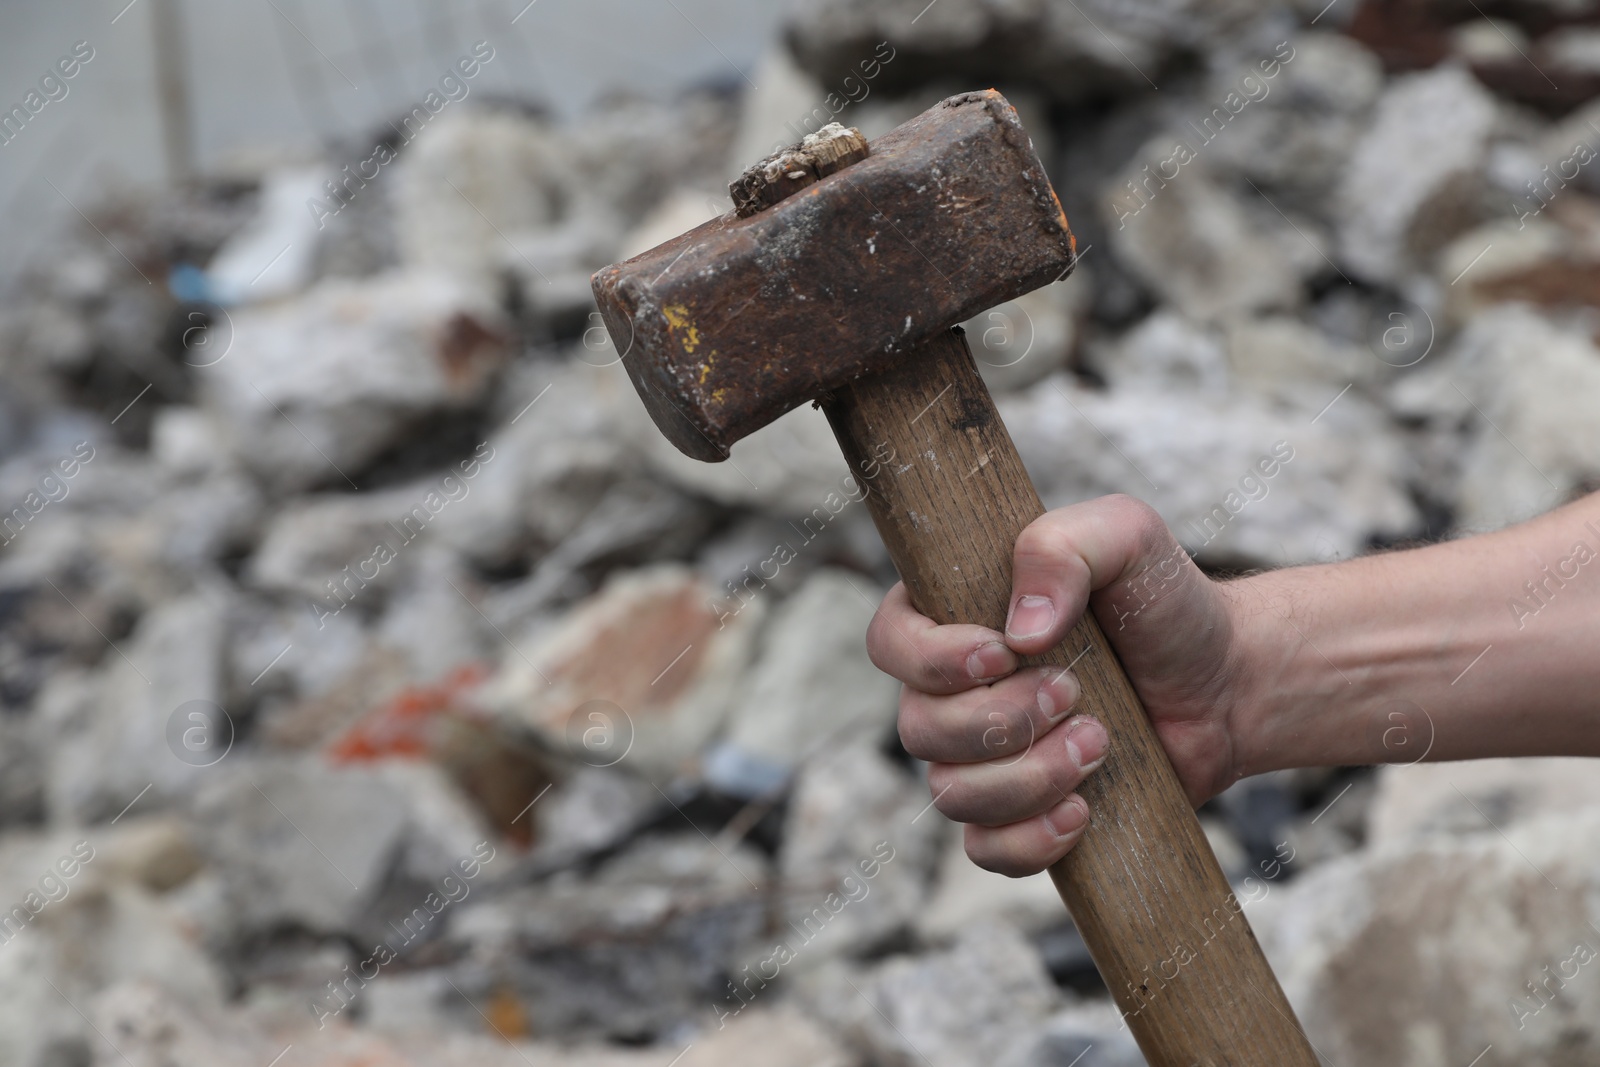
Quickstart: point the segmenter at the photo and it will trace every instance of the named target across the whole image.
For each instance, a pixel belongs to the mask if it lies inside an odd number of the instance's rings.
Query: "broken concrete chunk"
[[[707,759],[706,772],[709,783],[734,795],[753,797],[771,794],[784,785],[795,768],[813,756],[859,740],[877,744],[891,732],[899,685],[872,665],[865,652],[865,634],[883,592],[868,579],[836,569],[823,569],[810,576],[802,587],[775,610],[747,682],[735,700],[733,715],[725,737]]]
[[[582,603],[526,653],[507,657],[498,675],[487,682],[477,698],[510,728],[527,730],[553,750],[588,766],[616,766],[658,782],[695,771],[695,757],[722,725],[747,662],[763,608],[759,603],[735,614],[722,608],[715,590],[682,566],[662,565],[616,576],[597,594]]]
[[[501,317],[485,293],[450,275],[410,271],[366,278],[325,280],[291,301],[235,311],[232,348],[202,379],[203,395],[238,462],[281,490],[321,485],[348,489],[366,464],[397,443],[422,418],[462,411],[478,402],[509,353]]]

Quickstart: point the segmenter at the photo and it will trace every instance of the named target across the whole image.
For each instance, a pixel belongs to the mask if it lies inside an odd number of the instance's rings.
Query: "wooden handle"
[[[1027,663],[1073,666],[1083,687],[1077,709],[1098,716],[1111,738],[1106,761],[1078,790],[1092,807],[1091,825],[1073,851],[1050,872],[1104,980],[1152,1067],[1315,1065],[1317,1061],[1243,914],[1131,684],[1091,613],[1086,612],[1061,645]],[[875,523],[918,609],[941,623],[972,623],[1003,630],[1011,592],[1013,546],[1021,530],[1045,510],[976,369],[959,328],[911,352],[891,369],[851,383],[823,404],[848,463],[864,487]]]

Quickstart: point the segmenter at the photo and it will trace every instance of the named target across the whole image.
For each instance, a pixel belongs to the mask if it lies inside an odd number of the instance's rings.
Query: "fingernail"
[[[991,679],[1008,673],[1015,667],[1015,656],[1007,646],[997,641],[991,641],[979,647],[970,654],[967,661],[967,670],[971,678],[975,680]]]
[[[1016,638],[1026,638],[1040,635],[1047,631],[1053,621],[1055,613],[1053,605],[1049,598],[1040,596],[1024,595],[1017,600],[1012,609],[1007,625],[1007,635]]]
[[[1043,821],[1056,838],[1063,838],[1078,832],[1088,823],[1088,812],[1086,803],[1074,795],[1055,807],[1043,816]]]
[[[1053,723],[1068,712],[1076,701],[1080,691],[1080,684],[1072,671],[1064,670],[1052,670],[1043,677],[1036,696],[1037,704],[1046,721]]]
[[[1108,743],[1108,738],[1104,727],[1095,719],[1085,716],[1071,722],[1067,729],[1065,743],[1070,757],[1078,768],[1085,773],[1094,770],[1102,762]]]

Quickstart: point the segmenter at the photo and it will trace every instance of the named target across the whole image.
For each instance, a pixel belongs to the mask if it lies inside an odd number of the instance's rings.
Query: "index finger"
[[[867,631],[867,645],[870,658],[879,669],[920,692],[943,695],[964,691],[978,685],[990,683],[1013,672],[1019,663],[1016,655],[1006,644],[1002,633],[981,626],[962,624],[941,625],[916,610],[903,583],[897,583],[886,595]]]

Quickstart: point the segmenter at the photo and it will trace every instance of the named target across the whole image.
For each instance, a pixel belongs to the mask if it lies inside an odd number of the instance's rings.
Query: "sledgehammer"
[[[955,323],[1065,276],[1075,261],[1075,240],[1044,170],[1011,105],[993,90],[953,96],[868,145],[856,131],[831,127],[747,170],[732,186],[735,210],[593,277],[594,292],[607,329],[657,427],[685,453],[710,462],[727,458],[731,444],[806,401],[818,400],[853,471],[859,472],[873,519],[917,609],[941,623],[974,623],[1003,631],[1010,595],[1013,542],[1044,509]],[[1156,1067],[1316,1065],[1314,1056],[1210,848],[1133,688],[1092,615],[1087,612],[1059,647],[1029,663],[1073,667],[1082,685],[1077,710],[1098,716],[1112,739],[1104,766],[1079,788],[1095,814],[1085,837],[1050,872],[1114,998],[1149,1062]]]

